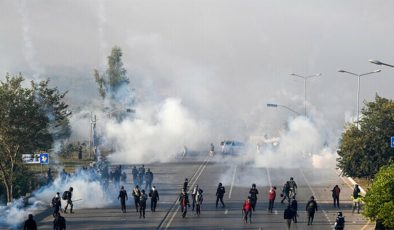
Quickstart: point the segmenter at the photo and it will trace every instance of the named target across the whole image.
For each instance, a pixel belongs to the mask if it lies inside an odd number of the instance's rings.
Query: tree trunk
[[[4,183],[6,189],[7,199],[7,203],[8,203],[12,202],[12,188],[11,190],[9,185],[5,180]]]

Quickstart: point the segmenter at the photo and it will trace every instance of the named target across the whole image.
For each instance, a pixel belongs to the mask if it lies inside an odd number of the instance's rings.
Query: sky
[[[93,69],[105,70],[106,58],[114,45],[119,46],[123,52],[123,61],[139,102],[147,104],[164,104],[168,98],[175,98],[197,119],[212,125],[205,128],[214,133],[217,139],[250,135],[267,135],[275,136],[293,114],[287,110],[267,108],[266,103],[279,103],[303,114],[304,81],[288,74],[295,73],[302,75],[323,74],[319,77],[307,81],[308,116],[334,136],[333,143],[345,125],[356,113],[357,78],[336,71],[341,68],[359,74],[382,68],[382,73],[362,77],[361,82],[360,100],[372,101],[376,93],[391,100],[394,96],[394,69],[369,63],[368,59],[375,59],[394,64],[393,48],[394,32],[391,28],[394,21],[394,1],[385,0],[365,0],[331,1],[309,0],[291,1],[246,0],[190,1],[180,0],[152,1],[148,0],[90,1],[53,1],[49,0],[27,1],[2,0],[0,4],[0,79],[4,79],[6,73],[16,74],[21,72],[26,79],[40,80],[49,78],[53,85],[64,91],[68,90],[67,102],[73,107],[87,106],[99,99],[93,76]]]

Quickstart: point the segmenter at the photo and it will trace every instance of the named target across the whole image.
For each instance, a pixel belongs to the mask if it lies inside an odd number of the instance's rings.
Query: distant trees
[[[339,148],[337,152],[339,156],[337,165],[342,170],[345,175],[362,178],[373,178],[382,166],[389,164],[394,161],[394,149],[390,147],[390,137],[394,135],[394,101],[376,95],[375,101],[366,103],[364,108],[362,110],[362,118],[360,122],[360,128],[353,124],[348,124],[345,131],[340,139]]]
[[[21,86],[24,79],[21,75],[15,76],[11,76],[7,74],[4,82],[0,81],[0,179],[3,183],[6,191],[7,201],[10,202],[14,199],[15,186],[16,181],[22,181],[30,175],[23,173],[25,169],[22,164],[22,154],[31,154],[39,150],[46,150],[50,149],[54,141],[69,137],[70,133],[70,129],[67,110],[68,105],[63,102],[66,93],[61,93],[55,88],[50,88],[48,85],[49,81],[43,81],[36,83],[32,81],[29,88]],[[17,188],[18,192],[24,189]]]
[[[126,75],[127,71],[123,66],[122,57],[122,50],[116,46],[112,48],[110,56],[108,56],[108,68],[105,73],[101,74],[99,72],[96,68],[94,71],[94,75],[97,85],[98,83],[98,88],[100,96],[104,99],[104,98],[115,99],[117,91],[119,90],[121,86],[129,84],[129,80]]]
[[[364,210],[363,214],[373,220],[378,220],[382,222],[386,229],[394,229],[394,163],[389,164],[391,165],[381,167],[379,171],[376,175],[374,180],[364,199],[365,203]]]

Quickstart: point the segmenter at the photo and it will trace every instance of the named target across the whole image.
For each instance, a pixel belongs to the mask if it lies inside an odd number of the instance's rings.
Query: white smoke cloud
[[[176,98],[168,98],[158,105],[143,105],[136,108],[138,113],[136,119],[132,120],[125,120],[120,123],[110,121],[106,123],[103,132],[109,143],[113,144],[116,148],[116,152],[110,156],[110,160],[114,162],[132,163],[143,162],[153,162],[158,161],[162,162],[174,160],[174,157],[182,150],[184,145],[191,149],[201,148],[202,143],[208,143],[210,133],[208,132],[207,123],[196,119],[190,111],[186,107],[182,105],[181,100]]]

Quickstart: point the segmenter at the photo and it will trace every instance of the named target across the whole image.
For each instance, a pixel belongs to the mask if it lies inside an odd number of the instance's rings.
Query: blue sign
[[[391,138],[391,148],[394,148],[394,136],[392,137]]]
[[[40,156],[40,164],[48,164],[49,162],[49,154],[47,153],[41,153]]]

